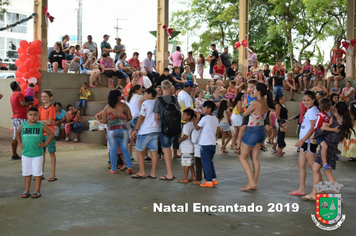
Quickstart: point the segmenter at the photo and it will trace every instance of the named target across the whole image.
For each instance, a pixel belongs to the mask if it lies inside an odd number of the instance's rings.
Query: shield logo
[[[339,221],[342,215],[341,214],[341,194],[329,194],[319,193],[317,194],[316,195],[316,217],[319,222],[325,224],[334,224]]]

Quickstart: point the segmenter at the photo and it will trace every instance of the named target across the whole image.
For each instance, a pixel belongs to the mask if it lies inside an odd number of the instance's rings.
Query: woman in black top
[[[283,128],[278,125],[283,121],[282,123],[288,119],[288,111],[284,104],[286,100],[286,98],[285,94],[281,93],[282,94],[278,94],[275,98],[276,106],[275,105],[276,110],[275,111],[277,124],[276,125],[278,128],[277,141],[278,142],[273,145],[272,150],[273,148],[273,152],[277,152],[276,148],[278,144],[278,146],[279,150],[283,149],[286,146],[285,141],[285,134],[286,124]],[[278,156],[283,156],[284,154],[281,150],[278,154]]]
[[[330,82],[333,81],[339,81],[344,79],[346,74],[345,73],[345,67],[342,63],[342,59],[341,58],[337,58],[336,61],[336,66],[335,64],[332,68],[332,75],[328,77],[327,82],[327,88],[329,91],[330,87]]]
[[[284,76],[281,76],[281,72],[278,70],[277,69],[276,76],[275,76],[270,79],[273,79],[273,84],[274,96],[278,95],[279,94],[283,93],[284,81]]]
[[[63,63],[62,62],[64,59],[65,61],[65,54],[62,50],[61,44],[60,42],[56,42],[54,45],[54,51],[51,52],[48,57],[48,61],[51,63],[53,70],[53,72],[57,73],[58,71],[58,69],[63,69],[63,73],[67,73],[69,68],[69,64]],[[63,67],[64,64],[64,69]]]

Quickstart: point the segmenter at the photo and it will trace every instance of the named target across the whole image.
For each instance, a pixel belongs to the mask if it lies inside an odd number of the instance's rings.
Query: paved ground
[[[133,179],[125,174],[112,175],[107,172],[107,153],[105,147],[97,145],[79,144],[59,144],[60,148],[57,154],[58,165],[57,172],[58,181],[51,183],[44,181],[42,185],[42,199],[20,199],[24,187],[20,161],[10,161],[9,155],[0,151],[0,235],[237,235],[327,235],[331,234],[344,235],[355,235],[353,221],[356,215],[355,163],[350,163],[344,158],[337,162],[337,170],[334,172],[338,182],[345,185],[341,192],[344,199],[342,214],[346,214],[346,220],[338,230],[333,232],[325,232],[316,227],[311,218],[311,214],[315,214],[315,203],[303,201],[298,197],[287,195],[298,187],[297,157],[294,146],[295,140],[287,139],[287,156],[279,158],[270,153],[260,155],[261,171],[257,191],[242,192],[238,189],[246,183],[246,176],[235,155],[217,153],[215,160],[219,183],[217,187],[209,189],[174,182],[148,179],[141,180]],[[247,205],[254,204],[263,206],[263,211],[259,213],[193,213],[193,202],[209,205],[228,205],[232,204]],[[153,203],[174,204],[189,204],[189,213],[153,213]],[[268,203],[298,204],[299,212],[288,212],[285,207],[282,212],[268,213]],[[184,174],[179,160],[174,160],[173,167],[177,180]],[[158,163],[158,175],[165,173],[164,160]],[[308,169],[307,183],[308,191],[311,191],[311,174]],[[50,166],[47,160],[45,174],[47,178]],[[137,162],[134,162],[134,172],[138,169]],[[148,169],[151,163],[146,163]]]

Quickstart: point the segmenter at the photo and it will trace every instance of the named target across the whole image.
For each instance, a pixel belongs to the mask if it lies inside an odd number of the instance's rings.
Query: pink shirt
[[[174,60],[173,61],[173,66],[181,66],[181,65],[183,58],[183,57],[180,51],[177,51],[173,53],[170,57],[170,59]]]
[[[33,98],[35,91],[34,93],[34,88],[28,87],[29,88],[25,90],[26,96],[32,96]]]
[[[103,59],[100,59],[100,65],[104,65],[105,68],[113,68],[113,59],[110,57],[108,57],[108,61],[104,61]]]
[[[140,63],[141,62],[137,59],[135,62],[131,57],[128,61],[129,64],[133,64],[134,68],[137,69],[138,69]]]
[[[303,102],[302,101],[300,111],[299,122],[297,123],[302,124],[304,116],[307,110],[307,108],[305,107]]]

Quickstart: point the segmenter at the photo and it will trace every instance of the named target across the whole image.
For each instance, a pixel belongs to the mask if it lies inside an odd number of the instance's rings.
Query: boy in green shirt
[[[16,133],[16,137],[19,144],[23,147],[22,154],[22,174],[25,178],[25,192],[20,196],[23,198],[27,198],[31,196],[29,193],[32,174],[35,178],[35,191],[32,195],[32,198],[37,198],[41,197],[40,190],[42,172],[43,156],[43,148],[47,146],[51,141],[54,137],[54,134],[45,124],[38,122],[39,117],[39,113],[37,107],[29,107],[27,115],[29,121],[22,123]],[[45,143],[42,142],[44,132],[48,133],[49,136]]]

